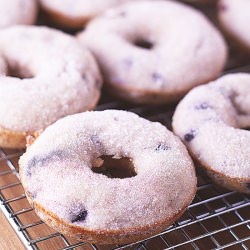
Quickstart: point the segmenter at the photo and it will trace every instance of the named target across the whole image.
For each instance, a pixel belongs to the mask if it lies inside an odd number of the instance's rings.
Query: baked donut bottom
[[[59,230],[61,233],[77,239],[86,241],[90,243],[96,243],[101,245],[122,244],[126,244],[143,240],[157,234],[161,232],[173,223],[180,218],[187,208],[190,203],[186,203],[179,211],[179,212],[163,221],[150,225],[145,226],[140,228],[131,228],[127,230],[111,230],[103,231],[105,230],[95,231],[87,230],[75,225],[70,225],[60,218],[54,214],[45,209],[42,205],[32,199],[28,192],[25,192],[29,202],[32,206],[39,217],[46,223],[51,227],[57,231]],[[196,188],[193,192],[192,196],[189,197],[189,200],[193,200],[196,192]]]
[[[70,18],[65,16],[59,12],[43,7],[43,10],[44,18],[48,19],[54,24],[59,27],[64,29],[75,30],[79,30],[83,28],[86,23],[91,19],[86,17],[78,18]]]
[[[221,186],[227,189],[231,190],[235,190],[239,192],[250,194],[250,178],[236,178],[229,176],[227,176],[221,173],[215,171],[210,168],[206,168],[206,172],[209,177],[210,177],[212,181]]]
[[[174,93],[166,93],[162,92],[160,93],[157,91],[144,90],[140,89],[130,88],[127,86],[122,86],[122,88],[117,84],[110,84],[105,82],[104,88],[106,92],[107,93],[111,96],[117,99],[120,99],[130,103],[137,104],[148,104],[156,106],[176,103],[187,93],[189,89],[184,89]],[[214,81],[214,78],[210,79]]]
[[[9,129],[3,128],[0,124],[0,145],[2,148],[17,149],[17,148],[22,149],[26,148],[27,145],[31,145],[40,134],[42,133],[43,129],[42,129],[38,131],[31,132],[19,131],[14,131]],[[92,110],[95,108],[96,104],[98,101],[98,99],[94,101],[94,105],[88,110]],[[30,142],[30,138],[31,136],[31,140]]]
[[[187,149],[189,154],[193,160],[195,164],[196,168],[201,168],[210,179],[216,184],[220,186],[229,190],[250,194],[250,178],[244,178],[229,176],[214,170],[212,167],[205,164],[199,161],[195,155],[191,150]]]
[[[224,21],[223,12],[221,15],[221,13],[225,7],[223,2],[222,1],[218,1],[217,6],[217,15],[219,23],[220,30],[221,30],[227,40],[238,48],[240,52],[250,55],[250,44],[242,39],[240,35],[237,35],[237,28],[235,32],[234,27],[230,27],[227,21],[226,22]],[[231,24],[233,21],[234,20],[231,20]]]
[[[250,194],[250,178],[238,178],[231,176],[226,175],[222,173],[216,171],[209,166],[203,163],[199,162],[198,161],[194,155],[189,150],[189,154],[191,155],[193,160],[194,160],[196,168],[201,168],[204,172],[211,180],[213,182],[219,186],[220,186],[229,190],[235,191],[243,193]]]
[[[220,28],[222,32],[225,36],[228,41],[234,45],[236,46],[239,51],[239,52],[244,53],[248,55],[250,55],[250,45],[243,42],[240,38],[236,36],[231,32],[229,31],[227,27],[220,22]]]
[[[17,132],[10,130],[4,128],[0,126],[0,143],[1,147],[6,148],[25,148],[26,144],[26,138],[27,134],[24,132]]]
[[[244,178],[229,176],[214,170],[212,167],[205,164],[199,161],[195,155],[192,151],[188,149],[188,152],[195,164],[196,168],[201,168],[213,182],[220,186],[225,188],[231,190],[248,194],[250,194],[250,178]]]

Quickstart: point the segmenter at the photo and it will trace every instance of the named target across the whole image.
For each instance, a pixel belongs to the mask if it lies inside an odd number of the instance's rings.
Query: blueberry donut
[[[32,24],[35,22],[37,14],[38,9],[37,2],[36,0],[0,0],[0,28],[2,28],[18,24]]]
[[[203,86],[197,87],[190,91],[178,105],[173,118],[173,127],[174,131],[183,141],[192,155],[207,172],[212,179],[217,183],[227,188],[250,194],[250,131],[243,129],[250,128],[250,74],[242,73],[225,75],[214,82],[208,84]]]
[[[71,0],[39,0],[42,8],[48,15],[53,21],[55,23],[65,28],[77,29],[81,28],[91,19],[102,12],[111,7],[127,2],[132,0],[74,0],[73,4]]]
[[[193,163],[184,146],[179,139],[159,123],[148,121],[130,112],[113,110],[87,112],[66,117],[49,126],[27,150],[20,160],[20,177],[29,201],[43,221],[63,234],[74,236],[81,240],[102,244],[115,244],[126,243],[140,240],[160,232],[180,217],[192,200],[196,191],[196,178]],[[109,156],[113,159],[127,160],[134,174],[129,178],[111,178],[92,169],[100,169],[105,162],[103,157]],[[125,166],[121,162],[116,164],[117,171],[121,171]]]
[[[132,102],[139,103],[160,104],[175,101],[181,98],[188,90],[197,85],[204,83],[217,77],[223,68],[226,60],[227,50],[223,38],[213,25],[198,11],[187,6],[173,1],[160,1],[136,1],[132,3],[128,3],[108,11],[103,15],[95,19],[88,24],[85,31],[78,35],[79,40],[94,53],[104,75],[107,91],[116,96]],[[150,22],[145,22],[150,16]]]
[[[31,135],[43,129],[60,118],[67,115],[93,109],[97,103],[100,93],[101,77],[95,61],[91,54],[79,44],[75,38],[58,31],[43,27],[20,26],[13,27],[2,29],[0,33],[0,71],[1,75],[0,80],[0,147],[16,148],[25,147],[25,136],[31,134]]]
[[[223,30],[229,38],[235,41],[241,48],[250,53],[250,33],[249,29],[250,19],[250,0],[220,0],[218,3],[218,16],[220,24]]]

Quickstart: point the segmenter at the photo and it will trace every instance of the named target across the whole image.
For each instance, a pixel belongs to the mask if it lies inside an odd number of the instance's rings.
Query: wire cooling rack
[[[120,246],[115,245],[109,246],[101,246],[80,242],[72,238],[63,235],[53,230],[40,220],[28,203],[18,176],[18,160],[23,151],[19,150],[12,150],[0,149],[0,208],[19,237],[27,249],[38,249],[45,250],[62,249],[67,250],[71,249],[96,250],[124,249],[129,250],[139,250],[188,249],[246,249],[250,249],[250,196],[231,191],[226,190],[211,183],[209,179],[201,170],[197,169],[198,179],[198,190],[194,200],[182,217],[171,226],[161,233],[141,242],[128,245]],[[171,119],[174,107],[161,107],[155,108],[144,106],[136,106],[119,102],[104,94],[96,110],[113,109],[125,109],[136,113],[152,121],[158,121],[171,129]],[[232,47],[230,47],[230,57],[228,61],[225,73],[232,72],[250,72],[250,58],[240,53]],[[208,7],[203,11],[209,13]]]
[[[231,191],[226,190],[211,183],[207,176],[198,169],[198,191],[194,200],[182,217],[170,227],[163,232],[153,237],[141,242],[122,246],[101,246],[80,242],[56,232],[40,220],[28,203],[26,198],[18,176],[18,160],[23,151],[19,150],[8,150],[0,149],[0,193],[1,209],[27,249],[93,249],[97,250],[120,249],[152,250],[175,249],[250,249],[250,196]],[[153,121],[158,121],[170,128],[171,126],[170,122],[174,107],[160,108],[153,108],[142,106],[129,106],[106,98],[102,98],[102,103],[96,109],[101,110],[110,108],[117,109],[126,109],[136,113]],[[245,71],[250,72],[250,62],[249,65],[238,68],[230,69],[233,71]]]

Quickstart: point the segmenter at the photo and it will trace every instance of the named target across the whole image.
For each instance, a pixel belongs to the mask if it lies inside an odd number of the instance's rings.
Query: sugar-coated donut
[[[37,15],[38,8],[37,4],[38,5],[36,0],[0,0],[0,28],[6,27],[18,24],[32,24],[35,22]]]
[[[228,36],[230,38],[234,40],[241,48],[250,53],[250,31],[249,27],[250,21],[250,0],[220,0],[218,3],[218,17],[222,28]]]
[[[20,160],[20,172],[21,180],[29,201],[41,219],[60,232],[88,242],[97,242],[101,244],[126,243],[143,239],[161,231],[178,219],[192,200],[196,191],[196,178],[193,163],[184,146],[179,139],[159,123],[148,121],[130,112],[113,110],[87,112],[66,117],[49,126],[27,150]],[[118,159],[126,156],[134,165],[134,172],[138,175],[128,178],[109,178],[105,175],[92,172],[92,166],[100,167],[102,163],[101,156],[108,155]]]
[[[190,152],[194,157],[208,173],[215,182],[230,189],[234,189],[241,192],[250,193],[250,131],[242,129],[250,127],[250,74],[242,73],[225,75],[217,80],[207,85],[197,87],[190,91],[178,105],[173,118],[173,128],[175,133],[183,140]]]
[[[100,93],[101,78],[95,61],[91,54],[79,44],[75,38],[58,31],[44,27],[20,26],[13,27],[2,29],[0,33],[0,71],[2,76],[0,78],[0,147],[25,147],[25,136],[36,132],[43,129],[63,116],[88,110],[94,108],[98,100]]]
[[[213,25],[198,11],[187,6],[173,1],[157,1],[136,1],[132,3],[128,3],[108,11],[103,15],[95,19],[88,24],[85,31],[78,35],[79,40],[85,45],[94,53],[104,75],[107,91],[123,99],[137,103],[145,103],[156,104],[169,102],[178,100],[189,90],[195,86],[216,78],[223,68],[226,60],[227,50],[223,38]]]
[[[66,28],[74,28],[72,29],[82,28],[87,22],[107,9],[114,6],[133,0],[75,0],[72,3],[72,0],[39,0],[42,8],[50,17],[54,22]]]

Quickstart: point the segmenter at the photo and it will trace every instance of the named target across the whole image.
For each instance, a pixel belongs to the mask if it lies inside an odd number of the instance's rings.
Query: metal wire
[[[121,246],[111,246],[109,249],[206,249],[207,246],[212,249],[223,249],[236,246],[234,247],[245,249],[250,249],[250,209],[250,196],[231,191],[225,190],[212,184],[204,174],[198,172],[199,185],[196,197],[183,216],[173,225],[165,231],[142,242]],[[50,249],[107,249],[102,247],[82,242],[74,242],[69,238],[51,230],[47,233],[46,225],[38,219],[34,222],[28,223],[23,222],[22,217],[30,217],[30,213],[34,214],[33,209],[27,205],[26,198],[18,178],[17,161],[22,152],[8,152],[0,149],[0,192],[1,208],[18,235],[28,249],[43,249],[43,246],[50,246]],[[155,117],[163,119],[171,111],[167,110],[162,110],[154,111],[149,117],[147,114],[151,114],[151,110],[144,107],[140,108],[132,108],[140,114],[145,114],[148,119],[153,120]],[[232,214],[239,220],[229,225],[222,216]],[[33,231],[37,231],[38,226],[43,226],[44,235],[40,236],[34,235]],[[229,242],[224,241],[225,237],[220,237],[221,232],[232,237]],[[213,229],[208,226],[212,223],[220,228]],[[57,242],[51,245],[50,240]],[[196,227],[199,227],[198,235]],[[19,192],[13,190],[18,188]],[[9,197],[9,193],[14,194]],[[211,221],[216,219],[216,223]],[[6,179],[11,181],[4,181]]]
[[[77,241],[52,230],[35,215],[35,213],[28,203],[21,185],[18,174],[18,166],[17,161],[19,157],[23,152],[19,150],[8,150],[0,149],[0,208],[27,249],[59,249],[70,250],[74,249],[115,250],[119,249],[150,250],[175,249],[250,249],[250,199],[249,195],[241,194],[223,189],[213,184],[204,173],[198,171],[198,189],[197,194],[194,200],[182,217],[166,230],[161,233],[141,242],[120,246],[111,246],[105,247]],[[96,110],[113,109],[125,109],[136,113],[150,120],[160,122],[171,129],[171,118],[174,107],[162,107],[154,108],[146,106],[136,106],[122,103],[106,97],[103,97]],[[250,59],[246,60],[242,54],[234,54],[231,50],[231,56],[226,69],[224,73],[237,72],[250,72]]]

